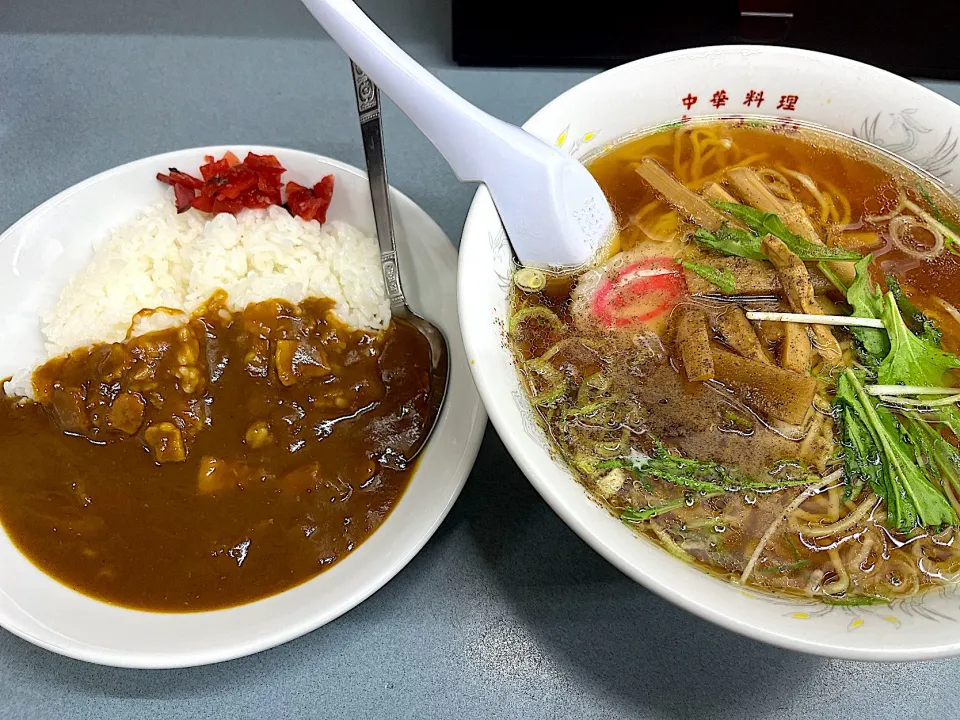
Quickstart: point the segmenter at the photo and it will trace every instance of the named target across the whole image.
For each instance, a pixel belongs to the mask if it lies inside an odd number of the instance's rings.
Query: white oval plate
[[[412,308],[441,326],[450,344],[451,368],[449,392],[438,425],[421,458],[411,484],[380,529],[342,561],[315,578],[279,595],[231,609],[189,614],[168,614],[137,611],[108,605],[71,590],[37,569],[0,532],[0,626],[33,643],[69,657],[119,667],[172,668],[219,662],[273,647],[312,631],[353,608],[385,584],[407,564],[433,534],[459,494],[475,460],[487,419],[470,375],[461,340],[456,307],[456,251],[439,226],[407,197],[393,189],[391,194],[404,285]],[[93,242],[105,237],[110,229],[135,217],[141,209],[162,199],[165,186],[155,180],[156,173],[174,167],[195,172],[205,155],[223,156],[223,152],[275,154],[288,170],[283,179],[310,185],[331,172],[337,183],[327,219],[347,221],[370,235],[375,233],[366,174],[344,163],[297,150],[239,145],[183,150],[143,159],[106,171],[64,191],[27,214],[0,237],[0,376],[34,363],[43,353],[37,312],[55,301],[66,280],[88,260]]]

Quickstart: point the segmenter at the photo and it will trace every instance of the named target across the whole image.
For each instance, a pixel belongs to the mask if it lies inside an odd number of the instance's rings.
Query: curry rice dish
[[[425,431],[431,367],[429,346],[414,328],[391,316],[384,294],[376,240],[342,223],[323,223],[334,184],[331,177],[311,188],[280,186],[282,168],[275,157],[209,159],[198,178],[174,170],[160,179],[175,186],[167,200],[112,233],[41,320],[52,358],[8,382],[0,407],[0,520],[11,541],[38,567],[67,586],[104,601],[140,610],[190,612],[228,607],[276,594],[314,577],[353,551],[382,524],[403,494],[415,469],[411,451]]]

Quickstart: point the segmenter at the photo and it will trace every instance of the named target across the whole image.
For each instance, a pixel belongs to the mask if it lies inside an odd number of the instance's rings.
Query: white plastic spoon
[[[616,233],[615,217],[599,185],[580,163],[519,128],[491,116],[454,93],[396,45],[350,0],[301,0],[329,34],[418,127],[447,160],[461,182],[482,182],[488,187],[516,256],[525,265],[555,268],[577,267],[589,263]]]

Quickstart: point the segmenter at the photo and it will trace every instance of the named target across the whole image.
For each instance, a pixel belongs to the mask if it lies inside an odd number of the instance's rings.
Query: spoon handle
[[[410,57],[386,35],[350,0],[302,0],[303,4],[353,60],[358,63],[437,148],[462,182],[482,182],[487,186],[513,248],[522,262],[536,265],[578,267],[596,258],[616,231],[616,219],[601,188],[583,165],[556,147],[541,140],[522,129],[495,118],[463,99]]]
[[[397,313],[406,310],[407,306],[401,283],[395,239],[383,142],[379,90],[362,69],[351,61],[353,77],[375,223],[380,249],[380,257],[385,287],[392,312]]]
[[[527,142],[526,133],[486,113],[462,98],[416,62],[377,27],[352,0],[302,0],[304,4],[348,55],[360,65],[441,152],[462,182],[485,180],[495,155],[504,155],[513,141],[523,144]],[[476,152],[477,147],[484,148],[485,152]]]

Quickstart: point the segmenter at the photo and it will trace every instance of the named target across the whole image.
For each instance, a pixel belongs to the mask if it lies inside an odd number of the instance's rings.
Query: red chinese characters
[[[710,102],[714,107],[718,109],[726,105],[729,98],[725,90],[722,89],[715,92],[711,98]]]
[[[781,95],[777,108],[779,110],[794,111],[799,98],[797,95]]]
[[[766,99],[764,90],[751,88],[744,94],[742,106],[761,108]],[[775,109],[785,111],[795,111],[800,96],[791,94],[779,95],[779,101]],[[730,101],[729,95],[725,89],[717,89],[710,97],[709,102],[714,108],[719,109],[726,106]],[[681,103],[688,112],[698,101],[698,97],[689,91],[686,96],[681,98]]]
[[[762,90],[758,91],[751,89],[746,94],[742,105],[748,106],[752,106],[754,105],[759,108],[764,100],[764,94]]]

